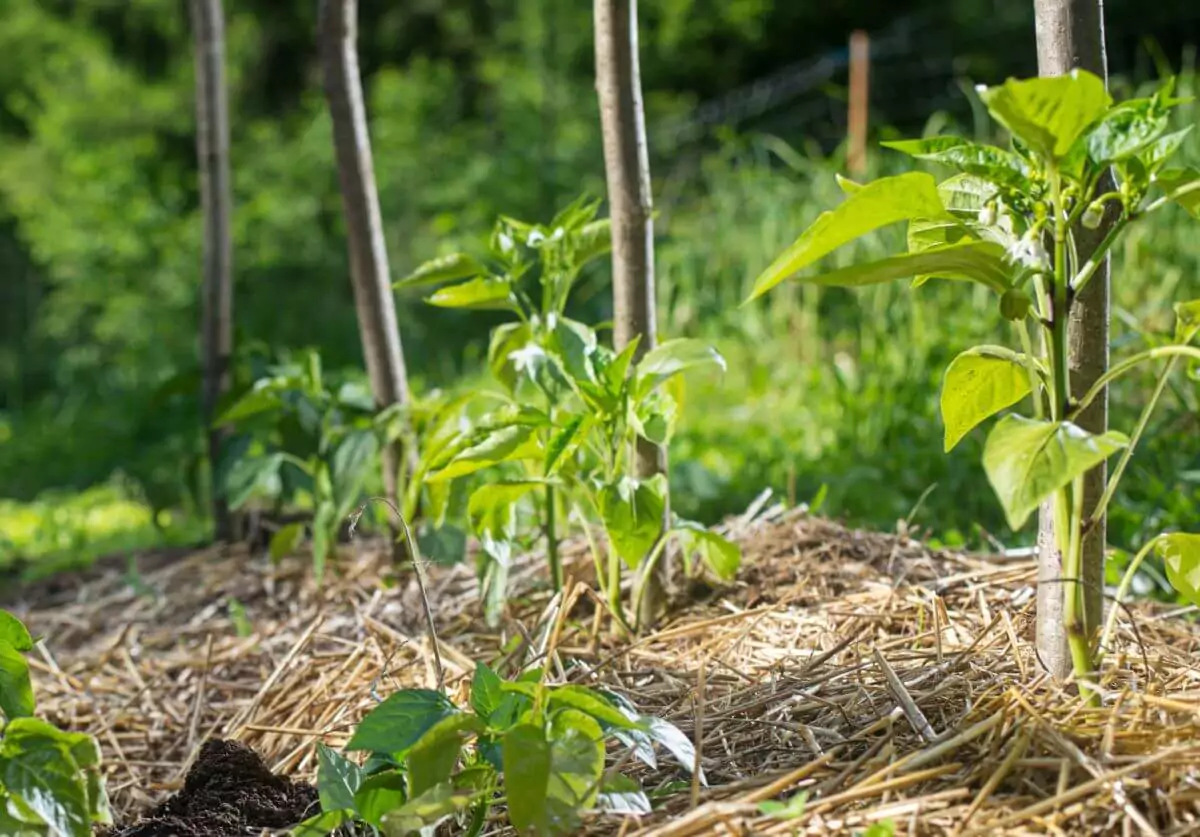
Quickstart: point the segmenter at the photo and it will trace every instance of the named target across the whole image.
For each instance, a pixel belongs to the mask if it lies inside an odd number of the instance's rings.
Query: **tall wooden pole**
[[[408,402],[410,398],[377,192],[357,54],[357,0],[321,0],[319,11],[319,40],[325,92],[331,113],[336,160],[346,222],[352,283],[364,356],[375,402],[379,408]],[[383,451],[383,478],[386,496],[399,507],[398,475],[401,459],[398,444],[391,444]]]
[[[1042,506],[1039,516],[1039,567],[1037,641],[1040,658],[1051,673],[1062,680],[1070,676],[1072,668],[1063,618],[1064,596],[1082,595],[1084,630],[1093,638],[1102,620],[1102,591],[1106,538],[1106,521],[1102,516],[1084,538],[1080,582],[1062,578],[1063,563],[1054,532],[1053,504]],[[1039,74],[1054,77],[1081,68],[1107,80],[1107,70],[1102,0],[1034,0]],[[1069,360],[1073,398],[1081,395],[1108,369],[1110,269],[1108,257],[1074,304],[1068,326]],[[1089,259],[1113,220],[1110,214],[1095,232],[1078,226],[1073,230],[1080,264]],[[1076,419],[1078,425],[1092,433],[1105,433],[1108,422],[1107,391]],[[1084,476],[1084,513],[1087,520],[1104,490],[1107,472],[1103,463]],[[1106,174],[1097,188],[1102,193],[1113,189],[1111,174]]]
[[[866,168],[866,140],[868,128],[869,108],[869,86],[870,44],[868,34],[860,29],[851,34],[849,49],[849,95],[847,168],[850,173],[857,175],[862,174]]]
[[[229,541],[234,537],[232,516],[215,477],[226,432],[213,426],[219,400],[229,390],[232,341],[233,260],[231,228],[232,201],[229,151],[230,131],[224,66],[225,46],[224,23],[221,0],[190,0],[189,5],[195,48],[197,147],[202,213],[204,219],[202,317],[202,405],[207,437],[208,456],[213,477],[211,504],[215,539]]]
[[[612,235],[614,314],[614,345],[618,351],[640,336],[635,361],[655,346],[657,337],[651,185],[647,137],[640,76],[638,48],[637,0],[594,0],[596,85],[598,92]],[[640,626],[652,624],[663,602],[670,571],[665,554],[653,573],[641,580],[645,587],[637,619]],[[636,472],[641,479],[666,472],[666,456],[664,450],[641,439],[634,455]]]

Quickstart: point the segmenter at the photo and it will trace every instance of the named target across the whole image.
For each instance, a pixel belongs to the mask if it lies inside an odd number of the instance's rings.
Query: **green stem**
[[[557,504],[555,490],[553,485],[547,484],[545,488],[546,516],[545,530],[547,546],[547,555],[554,592],[559,592],[563,587],[561,559],[558,548],[556,509]]]
[[[1111,368],[1094,383],[1080,400],[1071,413],[1071,418],[1081,412],[1103,393],[1106,386],[1112,381],[1141,363],[1151,360],[1166,358],[1187,357],[1200,362],[1200,348],[1180,345],[1170,345],[1149,349],[1125,359]]]
[[[1042,380],[1037,368],[1034,356],[1031,337],[1029,333],[1027,320],[1023,320],[1014,324],[1019,336],[1026,358],[1026,366],[1028,371],[1035,415],[1038,420],[1044,419],[1044,407],[1042,393]]]
[[[1053,174],[1053,210],[1055,214],[1054,245],[1055,249],[1053,299],[1051,310],[1052,333],[1051,338],[1052,353],[1051,362],[1052,376],[1054,387],[1051,408],[1051,418],[1056,421],[1062,420],[1067,408],[1069,397],[1069,350],[1067,336],[1069,298],[1066,274],[1066,243],[1067,231],[1062,213],[1061,178],[1056,170]]]
[[[1140,216],[1158,209],[1167,203],[1196,191],[1200,191],[1200,180],[1195,180],[1170,193],[1162,196],[1149,204],[1139,214]]]
[[[1086,287],[1098,270],[1103,264],[1109,252],[1130,221],[1129,217],[1124,217],[1117,221],[1109,230],[1093,252],[1086,263],[1082,266],[1070,283],[1073,290],[1078,294]]]
[[[635,588],[633,601],[631,606],[636,619],[641,612],[641,605],[648,582],[654,571],[657,563],[664,551],[669,538],[668,533],[664,532],[647,558]],[[642,625],[638,625],[639,630]]]
[[[1090,703],[1095,704],[1099,696],[1092,690],[1084,686],[1083,680],[1092,673],[1093,665],[1090,644],[1086,629],[1086,614],[1083,610],[1082,570],[1083,514],[1084,482],[1083,476],[1073,479],[1071,490],[1072,499],[1068,524],[1069,534],[1067,551],[1064,555],[1063,566],[1064,602],[1063,619],[1074,670],[1081,694]],[[1060,493],[1066,495],[1065,487]]]
[[[1156,545],[1160,537],[1155,537],[1143,546],[1126,569],[1118,587],[1115,598],[1116,603],[1110,611],[1100,642],[1098,652],[1098,660],[1102,660],[1110,645],[1115,630],[1117,614],[1131,587],[1135,576],[1142,563]]]

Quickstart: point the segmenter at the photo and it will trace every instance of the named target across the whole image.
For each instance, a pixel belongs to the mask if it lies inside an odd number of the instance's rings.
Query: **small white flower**
[[[556,242],[562,240],[565,235],[565,230],[562,226],[558,226],[554,231],[549,241]]]
[[[501,252],[506,254],[512,251],[514,246],[514,242],[511,236],[504,232],[501,232],[498,237],[498,240]]]
[[[978,218],[981,225],[990,226],[996,223],[997,215],[995,204],[989,202],[980,209]]]
[[[545,241],[546,237],[540,230],[532,230],[527,237],[526,243],[530,248],[535,248]]]
[[[510,353],[509,358],[513,364],[518,374],[533,370],[545,356],[545,352],[536,343],[529,343],[523,347]]]
[[[1007,253],[1008,257],[1012,262],[1031,268],[1042,268],[1046,266],[1048,256],[1039,235],[1028,233],[1008,249]]]

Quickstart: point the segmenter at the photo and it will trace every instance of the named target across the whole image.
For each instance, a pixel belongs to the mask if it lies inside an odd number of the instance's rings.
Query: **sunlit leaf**
[[[729,581],[735,577],[741,562],[741,550],[739,546],[718,533],[699,524],[684,521],[677,524],[676,532],[683,550],[687,554],[697,554],[705,566],[722,581]]]
[[[16,617],[4,610],[0,610],[0,643],[6,643],[19,652],[26,653],[32,651],[34,647],[34,641],[26,626]]]
[[[470,697],[470,702],[478,717],[487,720],[499,707],[503,698],[503,693],[501,689],[501,679],[486,663],[479,661],[476,666],[472,681]]]
[[[612,547],[623,562],[631,568],[637,567],[648,555],[663,531],[666,491],[664,478],[660,475],[652,479],[639,482],[628,479],[604,486],[599,495],[600,512]]]
[[[488,356],[488,365],[493,377],[511,392],[515,389],[519,376],[515,365],[511,357],[513,353],[522,349],[532,340],[532,332],[527,324],[519,322],[501,324],[493,330],[490,338]]]
[[[370,751],[392,753],[404,752],[413,745],[432,727],[457,711],[444,694],[430,689],[405,689],[392,694],[363,718],[346,747],[348,751]]]
[[[606,777],[600,793],[596,799],[596,806],[599,810],[616,814],[646,815],[653,811],[650,801],[636,780],[622,774],[615,774]]]
[[[482,485],[473,492],[468,502],[468,514],[472,527],[485,551],[498,561],[507,566],[511,557],[512,542],[516,537],[516,504],[530,492],[545,485],[542,481],[530,480],[498,482]]]
[[[1010,526],[1015,530],[1021,528],[1032,512],[1054,492],[1128,445],[1128,438],[1119,432],[1110,431],[1102,435],[1093,435],[1069,422],[1039,421],[1009,414],[996,423],[988,436],[983,455],[983,462],[989,481],[1000,500]]]
[[[1200,170],[1192,167],[1165,169],[1156,174],[1155,181],[1167,194],[1172,196],[1172,200],[1181,206],[1193,216],[1200,218]]]
[[[636,366],[637,386],[638,398],[643,397],[659,385],[675,375],[700,366],[712,365],[724,372],[726,365],[725,360],[713,347],[703,340],[687,338],[678,338],[664,342],[645,354]]]
[[[445,718],[430,728],[410,750],[407,761],[409,772],[409,795],[415,797],[448,779],[457,763],[463,745],[469,736],[485,730],[485,722],[473,714],[457,713]]]
[[[1009,189],[1023,190],[1028,188],[1028,167],[1016,154],[994,146],[978,143],[954,136],[942,136],[925,139],[885,142],[884,146],[910,155],[916,158],[946,165],[966,174],[978,177]]]
[[[511,283],[506,280],[488,277],[473,279],[462,283],[441,288],[425,301],[430,304],[439,307],[476,310],[508,310],[514,307],[510,299],[512,288]]]
[[[984,88],[978,93],[992,116],[1015,136],[1046,157],[1056,159],[1066,156],[1078,138],[1107,111],[1112,101],[1102,80],[1093,74],[1080,70],[1074,70],[1068,74],[1020,80],[1010,79],[1000,86]]]
[[[1182,344],[1189,343],[1200,330],[1200,299],[1177,303],[1174,307],[1176,318],[1175,341]]]
[[[1023,399],[1031,390],[1026,357],[1000,346],[978,346],[961,353],[949,365],[944,376],[940,405],[945,430],[944,443],[946,452],[952,450],[961,439],[982,421]]]
[[[14,718],[6,725],[0,750],[0,784],[11,794],[15,795],[50,827],[53,833],[78,837],[91,834],[92,821],[85,779],[75,762],[63,733],[50,725],[32,718]]]
[[[1193,605],[1200,606],[1200,535],[1176,532],[1160,536],[1155,543],[1156,550],[1163,561],[1168,579],[1174,589]]]
[[[291,837],[325,837],[352,821],[352,813],[348,810],[328,810],[307,819],[295,826],[290,833]]]
[[[330,477],[335,507],[339,517],[351,511],[354,504],[358,499],[368,475],[369,469],[375,462],[379,449],[377,436],[372,432],[365,430],[351,432],[338,443],[330,462]]]
[[[382,826],[383,818],[389,813],[403,806],[408,798],[406,777],[401,771],[388,771],[365,777],[354,796],[354,808],[365,822],[378,828]]]
[[[1167,111],[1161,108],[1151,99],[1140,99],[1122,103],[1108,111],[1101,120],[1088,131],[1080,141],[1085,144],[1089,158],[1096,166],[1104,166],[1124,159],[1142,151],[1162,136],[1168,126],[1169,118]]]
[[[13,719],[31,716],[36,708],[36,702],[31,682],[28,664],[23,655],[7,642],[0,641],[0,710],[7,719]]]
[[[449,282],[476,276],[486,271],[472,256],[461,253],[455,253],[430,260],[422,264],[412,273],[396,282],[394,286],[398,288]]]
[[[437,825],[447,818],[470,807],[478,799],[476,794],[457,789],[449,782],[444,782],[423,792],[399,807],[384,814],[380,823],[384,837],[405,837],[413,833],[432,834]]]
[[[544,464],[544,474],[548,477],[555,473],[562,462],[569,458],[572,451],[577,447],[590,423],[590,416],[578,415],[570,418],[565,425],[556,429],[547,446]]]
[[[550,691],[548,701],[551,706],[567,706],[583,712],[611,726],[622,728],[633,728],[637,725],[599,695],[586,687],[574,685],[565,685],[557,687]]]
[[[763,814],[779,820],[786,820],[795,819],[803,815],[806,808],[807,798],[807,792],[799,792],[794,794],[785,802],[770,800],[763,801],[758,804],[758,810]]]

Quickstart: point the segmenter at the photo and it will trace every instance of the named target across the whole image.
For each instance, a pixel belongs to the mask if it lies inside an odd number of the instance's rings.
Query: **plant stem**
[[[1123,217],[1112,226],[1086,262],[1071,281],[1071,287],[1077,294],[1083,291],[1097,271],[1104,263],[1109,251],[1131,220],[1127,217]]]
[[[559,592],[562,588],[562,574],[561,559],[558,548],[558,541],[556,527],[556,496],[554,486],[547,483],[545,490],[546,513],[545,524],[545,531],[547,546],[547,555],[554,592]]]
[[[1138,570],[1145,559],[1158,542],[1159,537],[1155,537],[1142,547],[1125,571],[1123,575],[1115,595],[1115,603],[1109,614],[1100,642],[1098,652],[1098,660],[1103,658],[1110,645],[1115,630],[1117,614],[1123,601],[1127,595]]]
[[[1074,415],[1082,411],[1104,392],[1105,387],[1115,379],[1139,364],[1153,359],[1187,357],[1200,362],[1200,348],[1180,345],[1169,345],[1149,349],[1127,358],[1114,366],[1098,379],[1079,401],[1072,413]]]
[[[641,605],[647,584],[645,580],[651,576],[661,556],[664,552],[668,539],[668,533],[664,532],[648,556],[640,576],[643,582],[635,585],[633,601],[631,606],[636,620],[641,612]],[[643,626],[639,624],[635,626],[639,631]]]
[[[1027,320],[1023,320],[1014,324],[1019,336],[1026,358],[1026,365],[1029,375],[1032,399],[1036,418],[1040,420],[1044,418],[1044,408],[1042,392],[1042,379],[1038,372],[1034,355],[1031,337],[1029,333]]]

